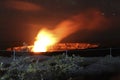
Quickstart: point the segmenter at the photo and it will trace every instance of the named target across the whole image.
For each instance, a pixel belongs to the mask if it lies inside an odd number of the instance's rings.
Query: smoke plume
[[[84,30],[88,30],[92,31],[97,30],[103,30],[106,28],[101,26],[107,23],[107,19],[102,15],[101,16],[101,12],[97,10],[93,9],[90,10],[88,10],[81,13],[77,15],[73,16],[72,17],[61,22],[57,25],[56,24],[56,28],[53,30],[52,31],[55,36],[56,37],[57,37],[58,42],[65,38],[65,37],[69,36],[74,33],[78,31]]]

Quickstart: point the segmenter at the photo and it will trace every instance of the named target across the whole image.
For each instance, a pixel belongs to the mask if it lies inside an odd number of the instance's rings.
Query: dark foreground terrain
[[[62,55],[50,56],[26,56],[16,57],[16,59],[13,59],[13,57],[0,57],[0,80],[120,80],[120,57],[113,57],[109,55],[108,56],[100,57],[84,57],[76,56],[74,55],[70,56],[63,54]]]
[[[74,55],[84,57],[103,57],[107,55],[111,55],[115,57],[118,56],[120,56],[120,48],[92,48],[94,49],[91,48],[89,49],[84,49],[70,50],[62,50],[64,51],[60,50],[56,51],[42,52],[43,53],[40,52],[38,53],[49,56],[57,55],[61,55],[62,53],[66,53],[70,56],[74,54]],[[9,57],[13,56],[14,52],[15,51],[10,51],[2,50],[4,51],[0,51],[0,56]],[[32,55],[35,53],[33,52],[19,51],[20,52],[15,52],[15,55],[18,56],[28,55]]]

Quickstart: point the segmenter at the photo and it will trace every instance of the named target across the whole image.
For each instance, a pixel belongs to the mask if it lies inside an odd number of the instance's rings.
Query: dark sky
[[[48,28],[49,29],[54,29],[56,25],[65,20],[80,13],[80,14],[90,10],[93,9],[99,11],[100,15],[104,17],[106,19],[106,23],[100,23],[99,28],[104,28],[101,30],[95,30],[97,29],[91,30],[85,29],[79,30],[62,40],[62,42],[83,42],[98,43],[104,46],[110,46],[108,47],[116,46],[120,45],[120,0],[0,0],[0,37],[1,35],[0,42],[0,47],[16,46],[21,44],[22,46],[22,42],[25,42],[29,44],[33,44],[34,39],[35,41],[35,36],[37,35],[38,31],[44,27]],[[97,25],[96,28],[98,28]],[[87,16],[89,13],[88,11],[88,13]]]

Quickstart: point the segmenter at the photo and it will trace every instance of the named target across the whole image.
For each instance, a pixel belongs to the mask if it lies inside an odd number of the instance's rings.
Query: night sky
[[[40,29],[44,28],[44,27],[52,30],[53,29],[60,23],[63,21],[79,14],[84,14],[84,12],[87,16],[84,18],[90,17],[89,13],[92,14],[95,12],[99,12],[99,15],[105,18],[105,22],[101,23],[99,23],[99,25],[94,26],[94,29],[90,29],[84,28],[86,29],[81,29],[75,32],[62,40],[61,42],[79,42],[98,43],[102,45],[102,46],[113,47],[119,47],[120,43],[120,0],[0,0],[0,45],[0,49],[4,48],[2,47],[6,47],[22,45],[23,42],[25,42],[29,44],[33,44],[35,37]],[[84,25],[81,27],[85,27],[89,25]],[[92,10],[93,12],[91,13],[90,11]]]

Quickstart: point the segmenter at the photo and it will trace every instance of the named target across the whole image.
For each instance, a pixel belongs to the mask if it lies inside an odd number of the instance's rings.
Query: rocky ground
[[[13,59],[13,57],[0,57],[0,80],[120,80],[120,57],[114,57],[107,55],[109,56],[101,57],[84,57],[76,56],[74,55],[70,56],[63,54],[62,55],[52,56],[42,56],[44,55],[38,56],[26,56],[16,57],[16,59]]]

